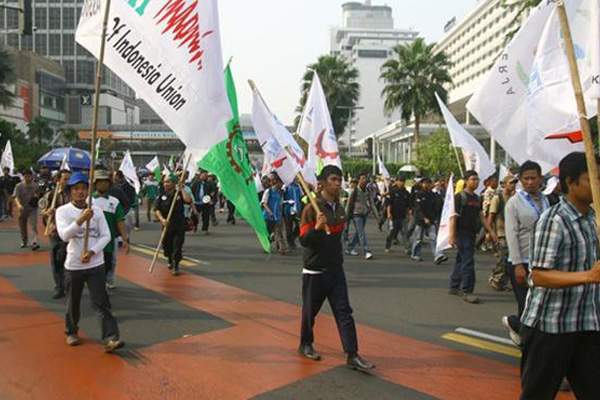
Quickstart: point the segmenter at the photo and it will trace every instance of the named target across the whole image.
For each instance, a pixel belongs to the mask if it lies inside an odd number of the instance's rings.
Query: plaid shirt
[[[559,203],[545,212],[536,223],[531,240],[530,268],[535,268],[573,272],[590,270],[599,259],[599,239],[594,214],[591,208],[584,217],[570,202],[563,198]],[[549,333],[561,333],[591,331],[600,331],[600,284],[586,284],[568,288],[554,289],[539,287],[534,285],[530,275],[529,284],[530,288],[522,320],[525,325]]]

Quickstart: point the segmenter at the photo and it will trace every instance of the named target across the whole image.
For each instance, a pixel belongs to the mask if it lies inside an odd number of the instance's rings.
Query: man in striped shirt
[[[564,377],[568,379],[578,400],[598,399],[600,395],[600,287],[600,274],[598,229],[591,206],[592,194],[585,156],[583,153],[571,153],[560,162],[560,181],[565,197],[559,203],[542,214],[535,226],[531,239],[530,274],[528,278],[529,291],[525,308],[521,321],[522,357],[521,362],[522,400],[553,400]],[[600,167],[600,158],[595,161]]]

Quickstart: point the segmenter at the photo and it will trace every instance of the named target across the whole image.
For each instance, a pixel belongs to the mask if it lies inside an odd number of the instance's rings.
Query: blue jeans
[[[443,255],[440,253],[436,253],[436,248],[437,228],[435,225],[431,225],[427,226],[417,225],[414,232],[414,241],[412,247],[412,257],[420,257],[421,255],[422,244],[424,236],[427,235],[430,241],[431,253],[434,254],[434,260],[436,260]]]
[[[456,236],[457,247],[458,251],[455,263],[450,280],[450,289],[460,289],[462,293],[470,294],[474,292],[475,284],[474,254],[475,250],[476,233],[472,233],[457,231]]]
[[[354,249],[359,242],[364,253],[371,252],[367,240],[365,232],[365,228],[367,220],[367,215],[354,215],[353,218],[355,225],[356,231],[352,241],[347,249],[350,251],[354,250]]]

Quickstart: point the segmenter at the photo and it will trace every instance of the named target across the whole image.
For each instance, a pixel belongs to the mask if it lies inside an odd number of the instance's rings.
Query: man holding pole
[[[185,234],[186,222],[184,208],[184,204],[192,204],[192,198],[183,188],[183,179],[178,180],[177,175],[171,174],[164,180],[164,192],[157,199],[155,205],[155,214],[163,227],[164,231],[164,237],[162,243],[165,257],[168,259],[168,268],[172,269],[172,273],[175,277],[179,275],[179,264],[182,259],[182,249],[185,239]],[[176,191],[176,184],[180,187]]]
[[[84,285],[87,284],[91,300],[101,326],[105,352],[109,353],[124,346],[124,342],[120,340],[118,326],[111,312],[105,285],[104,254],[103,250],[110,240],[110,230],[101,209],[94,206],[88,208],[86,202],[89,190],[88,177],[81,173],[76,173],[71,176],[67,186],[70,194],[71,202],[59,208],[56,212],[56,222],[58,234],[63,241],[68,242],[65,266],[66,274],[65,278],[67,293],[66,329],[67,345],[72,346],[80,345],[81,341],[78,335],[78,325],[80,317],[80,304]]]
[[[313,329],[316,317],[326,299],[328,300],[335,318],[347,358],[347,364],[350,368],[367,372],[375,367],[358,355],[357,333],[349,300],[346,280],[343,268],[343,255],[341,238],[346,218],[344,209],[339,202],[342,178],[342,172],[337,166],[329,165],[324,167],[319,177],[323,188],[316,200],[317,206],[322,212],[316,211],[314,206],[306,206],[302,214],[301,223],[300,243],[305,247],[303,259],[303,270],[301,339],[299,353],[312,360],[320,360],[321,356],[312,346],[314,340]],[[330,234],[326,232],[327,226]]]
[[[591,179],[584,153],[571,153],[560,162],[560,183],[565,196],[560,203],[546,211],[536,223],[531,240],[532,246],[528,281],[530,289],[522,319],[521,337],[522,343],[521,375],[522,389],[521,400],[553,400],[565,376],[568,380],[578,400],[597,400],[599,392],[598,378],[600,371],[600,276],[598,228],[592,207],[593,189],[598,187]],[[595,155],[595,169],[600,165],[600,159]]]

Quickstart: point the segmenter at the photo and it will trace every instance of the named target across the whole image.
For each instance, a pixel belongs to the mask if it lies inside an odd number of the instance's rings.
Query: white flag
[[[451,217],[456,215],[455,208],[453,174],[449,179],[447,190],[446,191],[444,203],[436,243],[436,254],[451,247],[449,242],[450,236],[450,221]]]
[[[131,155],[129,151],[127,151],[119,168],[120,171],[122,171],[124,176],[130,185],[131,184],[135,189],[136,193],[140,192],[141,187],[136,171],[135,167],[132,160]]]
[[[378,154],[377,159],[379,172],[385,179],[389,179],[392,177],[391,176],[388,171],[380,156]]]
[[[315,172],[317,168],[318,159],[321,159],[322,165],[336,165],[341,169],[342,165],[337,141],[325,95],[318,75],[315,71],[314,73],[311,88],[308,95],[298,133],[309,145],[308,156],[308,164]]]
[[[264,187],[263,187],[261,178],[260,174],[256,173],[255,175],[254,173],[254,181],[256,188],[257,192],[261,192],[264,191]]]
[[[257,91],[253,89],[252,121],[260,144],[263,150],[266,161],[272,170],[276,171],[284,183],[288,184],[292,183],[298,173],[302,171],[306,164],[304,153],[282,122],[270,111]],[[304,176],[309,182],[312,178],[307,172]],[[263,174],[265,167],[263,164]],[[283,149],[286,148],[288,152]]]
[[[529,103],[529,117],[527,149],[530,157],[557,166],[563,157],[574,151],[583,151],[582,135],[568,61],[565,51],[565,45],[556,8],[551,14],[544,29],[532,67],[530,75],[528,103]],[[587,115],[590,119],[597,114],[596,100],[591,97],[597,91],[593,81],[596,75],[592,70],[593,60],[600,57],[598,50],[600,43],[590,40],[599,28],[599,20],[592,21],[591,6],[598,7],[598,0],[573,0],[568,2],[567,11],[570,22],[577,62],[582,82]]]
[[[67,159],[68,151],[64,156],[62,161],[60,167],[59,171],[71,171],[71,170],[67,161]]]
[[[508,177],[509,172],[510,172],[508,168],[505,165],[501,164],[499,168],[499,172],[498,179],[499,182],[502,182],[507,175]]]
[[[146,165],[146,169],[151,173],[156,175],[157,172],[160,172],[160,164],[159,160],[157,156],[156,156],[147,164]]]
[[[144,99],[188,147],[208,150],[216,144],[227,138],[226,122],[231,119],[231,110],[225,90],[217,0],[160,0],[126,1],[112,1],[109,17],[104,64],[130,85],[140,98]],[[102,20],[107,1],[85,0],[76,34],[76,41],[95,56],[99,57]]]
[[[10,169],[10,174],[12,174],[13,173],[15,168],[13,155],[12,148],[10,141],[11,140],[8,140],[5,146],[5,148],[0,161],[0,166],[2,170],[6,167]]]
[[[485,83],[473,95],[467,104],[467,108],[474,116],[517,163],[521,164],[529,159],[526,143],[529,111],[527,101],[529,86],[529,77],[540,37],[543,31],[547,20],[555,5],[550,2],[542,1],[539,6],[532,10],[530,15],[513,39],[504,50],[488,74]],[[547,163],[540,162],[544,171],[550,170],[553,166]]]
[[[495,167],[485,150],[479,141],[472,136],[464,127],[460,125],[436,93],[436,97],[440,108],[444,117],[450,136],[453,146],[461,148],[465,163],[466,170],[473,170],[477,172],[482,183],[486,179],[495,173]]]

